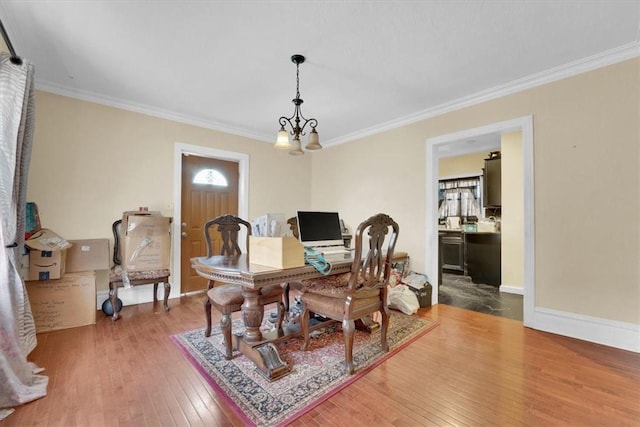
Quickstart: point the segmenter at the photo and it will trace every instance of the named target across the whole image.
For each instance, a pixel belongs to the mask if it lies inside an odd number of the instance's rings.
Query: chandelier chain
[[[298,99],[300,98],[299,85],[299,64],[296,64],[296,98]]]

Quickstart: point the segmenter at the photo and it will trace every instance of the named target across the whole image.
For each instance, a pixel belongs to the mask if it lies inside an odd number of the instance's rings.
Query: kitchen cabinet
[[[440,262],[442,270],[453,273],[460,274],[464,274],[464,268],[465,264],[464,257],[464,240],[462,230],[441,230],[439,233],[439,251],[441,259]]]
[[[500,152],[491,152],[488,158],[484,160],[483,177],[483,206],[486,208],[490,208],[501,207],[501,159]]]
[[[501,282],[501,234],[496,232],[474,232],[474,233],[464,233],[464,246],[465,250],[464,257],[466,264],[466,274],[471,277],[472,283],[500,286]]]

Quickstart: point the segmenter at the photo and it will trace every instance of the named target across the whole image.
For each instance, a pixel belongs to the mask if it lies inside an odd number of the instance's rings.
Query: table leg
[[[265,342],[258,344],[248,342],[241,336],[235,335],[233,338],[237,349],[248,358],[254,362],[258,371],[266,378],[271,381],[278,379],[286,375],[290,372],[292,367],[281,359],[276,346],[270,342]]]
[[[260,291],[255,289],[247,288],[243,288],[244,302],[242,306],[242,316],[245,327],[245,331],[244,335],[234,335],[233,339],[234,343],[234,347],[255,363],[259,372],[269,380],[275,380],[285,375],[291,371],[291,366],[282,360],[279,355],[277,348],[273,343],[263,341],[263,337],[260,328],[264,314],[264,308],[259,302]]]
[[[258,342],[262,341],[262,334],[260,330],[264,314],[264,307],[259,304],[259,299],[260,293],[259,289],[243,288],[243,293],[244,301],[242,307],[242,316],[245,327],[245,340],[249,342]]]

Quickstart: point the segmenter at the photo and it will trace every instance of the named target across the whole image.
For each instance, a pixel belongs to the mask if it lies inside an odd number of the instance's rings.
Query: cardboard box
[[[18,267],[20,276],[25,282],[28,278],[29,272],[29,255],[28,253],[20,256],[19,263]]]
[[[29,257],[29,268],[26,280],[33,281],[43,280],[60,279],[65,274],[67,249],[63,250],[53,251],[46,251],[30,250]]]
[[[86,239],[84,240],[72,240],[68,241],[73,245],[67,250],[66,269],[66,273],[101,270],[108,270],[110,267],[109,239]]]
[[[80,273],[67,273],[62,279],[33,282],[28,282],[26,285],[37,333],[94,324],[96,320],[96,289],[94,272],[84,272]]]
[[[127,271],[140,271],[166,269],[170,269],[170,251],[171,247],[170,232],[170,218],[153,213],[136,211],[134,212],[125,212],[123,216],[121,234],[121,264],[123,269]]]
[[[29,249],[29,272],[26,280],[47,280],[60,278],[65,274],[66,250],[71,247],[70,243],[49,229],[42,229],[33,234],[31,238],[24,243]]]
[[[290,236],[280,237],[263,237],[249,236],[249,257],[250,263],[257,264],[282,269],[300,267],[305,265],[304,258],[304,246],[295,238]]]

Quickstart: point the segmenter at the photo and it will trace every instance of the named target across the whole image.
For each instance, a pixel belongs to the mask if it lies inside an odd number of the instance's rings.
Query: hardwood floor
[[[640,425],[640,354],[633,353],[524,328],[521,322],[443,305],[420,310],[419,315],[438,320],[440,325],[393,357],[295,422],[295,426],[462,426],[518,426],[522,425],[619,426]],[[0,427],[9,426],[241,426],[241,421],[212,390],[170,340],[169,335],[204,326],[203,295],[192,295],[170,300],[171,311],[165,313],[160,305],[144,304],[122,308],[122,318],[115,323],[99,312],[97,325],[39,334],[39,344],[29,359],[43,367],[49,378],[48,396],[17,408],[16,412],[0,423]]]

